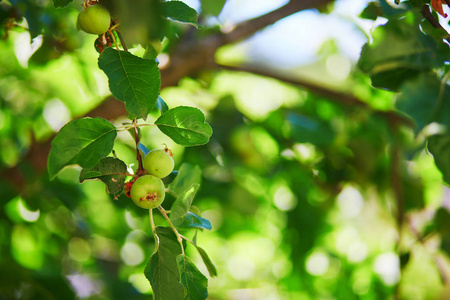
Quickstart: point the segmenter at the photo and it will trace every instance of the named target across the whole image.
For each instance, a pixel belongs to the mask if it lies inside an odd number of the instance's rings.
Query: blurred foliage
[[[193,148],[181,148],[152,128],[142,130],[142,143],[151,149],[166,143],[173,151],[177,170],[184,161],[203,170],[202,184],[194,203],[214,229],[193,235],[192,231],[182,232],[185,236],[198,240],[216,266],[218,277],[208,278],[210,299],[448,299],[449,290],[442,274],[450,274],[450,193],[444,181],[449,178],[448,142],[448,45],[424,24],[419,9],[427,1],[403,1],[399,7],[382,0],[369,2],[360,17],[385,23],[374,30],[358,62],[352,62],[349,74],[333,83],[336,89],[360,98],[366,105],[347,105],[280,81],[253,74],[207,69],[194,78],[185,78],[176,86],[162,90],[161,97],[174,105],[193,105],[205,111],[214,133],[209,144]],[[33,143],[46,141],[67,122],[90,111],[108,96],[107,79],[97,66],[98,55],[93,46],[95,38],[76,31],[76,18],[81,2],[76,0],[64,8],[55,9],[50,1],[11,0],[0,2],[0,173],[16,167],[26,176],[26,185],[17,190],[6,177],[0,181],[0,299],[150,299],[151,289],[142,271],[155,247],[147,212],[136,206],[124,194],[116,200],[106,194],[102,182],[78,182],[80,168],[66,168],[51,182],[46,173],[35,171],[25,159]],[[138,44],[140,40],[160,37],[140,6],[125,5],[131,11],[119,9],[129,23],[125,37]],[[310,78],[334,78],[324,70],[328,60],[342,54],[329,39],[323,46],[313,67],[297,66],[282,71],[293,78],[304,69],[308,70]],[[169,37],[163,41],[163,55],[169,55],[179,42],[193,37],[187,26],[162,23]],[[206,28],[198,36],[215,33],[217,24],[211,21],[219,14],[225,1],[201,1],[205,11],[200,15]],[[122,131],[114,150],[117,156],[128,163],[135,160],[132,136]],[[221,62],[247,60],[238,44],[218,50],[216,59]],[[415,123],[416,128],[395,124],[379,110],[404,113]],[[208,273],[197,250],[188,246],[187,251],[204,275]],[[164,218],[155,213],[155,224],[164,225]],[[139,2],[143,6],[157,6],[158,2]],[[169,196],[164,205],[170,206],[174,199]],[[402,152],[401,160],[395,157],[396,150]],[[330,4],[328,16],[335,14]],[[400,189],[402,202],[397,201]],[[118,6],[125,2],[113,1]]]

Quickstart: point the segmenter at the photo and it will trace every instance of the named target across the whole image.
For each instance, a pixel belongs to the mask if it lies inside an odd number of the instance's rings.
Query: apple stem
[[[158,242],[158,237],[156,231],[156,229],[153,218],[153,209],[149,209],[149,217],[152,230],[153,235],[154,235],[155,243],[157,246]]]
[[[136,150],[136,156],[138,163],[138,167],[137,174],[138,174],[142,173],[144,169],[143,167],[142,158],[138,147],[139,143],[139,134],[136,122],[136,118],[134,119],[133,120],[133,124],[135,136]]]

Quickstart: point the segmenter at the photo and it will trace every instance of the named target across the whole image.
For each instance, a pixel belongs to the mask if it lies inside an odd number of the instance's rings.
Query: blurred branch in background
[[[179,80],[187,76],[191,76],[201,70],[215,68],[214,58],[215,52],[219,47],[241,41],[251,36],[262,29],[286,17],[301,11],[313,8],[319,8],[335,0],[325,0],[309,1],[291,1],[285,5],[275,10],[256,18],[237,24],[230,32],[213,34],[204,38],[184,39],[182,41],[170,55],[169,64],[161,69],[161,89],[171,86],[177,85]],[[12,182],[19,191],[26,181],[21,170],[22,167],[31,167],[36,173],[41,173],[45,170],[47,165],[46,161],[50,148],[52,138],[40,144],[33,139],[30,149],[22,162],[15,166],[0,173],[0,177],[4,178]],[[88,112],[83,116],[106,118],[104,119],[113,120],[127,115],[125,108],[123,103],[110,96],[103,101],[99,106]]]
[[[399,125],[403,125],[409,127],[413,127],[412,121],[401,115],[393,111],[384,111],[372,108],[368,103],[350,94],[337,91],[311,82],[296,78],[281,75],[281,74],[265,69],[261,69],[250,66],[240,66],[238,67],[234,66],[218,65],[219,68],[232,71],[250,73],[267,77],[273,78],[292,85],[297,86],[306,91],[319,96],[323,97],[327,100],[338,103],[349,108],[361,108],[370,111],[386,120],[394,128]]]

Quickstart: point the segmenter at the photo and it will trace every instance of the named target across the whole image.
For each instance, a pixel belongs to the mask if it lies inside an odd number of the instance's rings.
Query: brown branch
[[[291,0],[289,3],[261,17],[249,20],[241,23],[232,30],[232,31],[225,35],[224,43],[231,43],[245,39],[262,29],[284,18],[293,14],[293,12],[298,12],[304,10],[315,8],[319,8],[324,6],[329,3],[334,2],[331,0]]]
[[[402,125],[410,127],[414,126],[410,120],[394,111],[385,111],[377,110],[369,106],[369,104],[350,94],[341,92],[297,78],[293,78],[285,76],[269,71],[247,66],[240,66],[240,67],[221,65],[216,65],[219,67],[226,70],[251,73],[262,76],[276,79],[299,87],[313,94],[326,98],[327,100],[335,102],[348,107],[359,107],[371,111],[376,115],[388,121],[392,128],[397,128],[397,126]]]
[[[187,76],[191,76],[202,70],[215,67],[214,57],[216,50],[220,47],[224,45],[241,41],[251,36],[260,30],[286,17],[303,10],[321,7],[329,3],[334,2],[334,0],[292,0],[287,4],[278,9],[256,18],[240,23],[232,31],[225,33],[218,33],[203,38],[189,39],[185,39],[170,56],[170,62],[167,67],[161,70],[161,88],[177,85],[179,80]],[[0,176],[12,182],[17,189],[21,189],[25,183],[25,178],[20,168],[25,164],[32,167],[38,174],[43,172],[46,168],[48,155],[52,138],[47,141],[40,143],[33,142],[28,153],[24,158],[21,163],[12,168],[0,171]],[[123,103],[118,101],[111,96],[104,101],[97,107],[85,114],[85,116],[94,117],[99,117],[111,120],[128,115]]]
[[[425,5],[423,5],[421,9],[421,13],[425,19],[427,19],[430,24],[435,28],[441,29],[442,31],[446,33],[444,37],[442,38],[449,42],[450,42],[450,36],[448,32],[443,28],[439,22],[432,14],[430,8],[426,3]]]

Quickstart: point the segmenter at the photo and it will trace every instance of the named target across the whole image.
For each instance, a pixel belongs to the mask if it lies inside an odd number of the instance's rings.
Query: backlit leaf
[[[195,184],[200,184],[202,177],[202,171],[200,167],[196,165],[192,165],[187,163],[183,163],[180,167],[177,175],[173,181],[169,186],[169,189],[178,196],[182,194],[192,186]]]
[[[161,131],[172,139],[176,143],[183,146],[192,146],[207,144],[212,133],[212,129],[205,121],[205,117],[199,109],[191,107],[181,106],[169,110],[162,114],[155,122],[155,123]]]
[[[193,25],[198,28],[202,27],[198,23],[197,18],[197,14],[196,10],[190,7],[182,1],[168,1],[162,3],[162,13],[165,18],[184,23],[187,23]]]
[[[191,260],[185,255],[177,255],[177,261],[180,272],[181,278],[180,282],[183,286],[185,290],[185,300],[205,300],[208,296],[207,288],[208,282],[207,278],[202,274]]]

